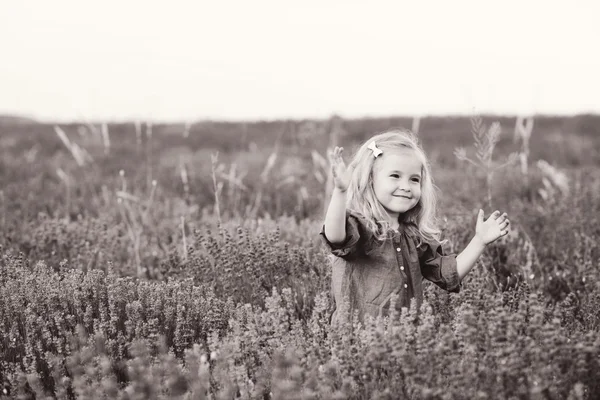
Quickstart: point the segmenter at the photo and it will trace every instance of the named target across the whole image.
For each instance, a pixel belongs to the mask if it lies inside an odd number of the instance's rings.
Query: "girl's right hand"
[[[330,163],[333,176],[334,184],[335,188],[345,192],[348,188],[350,183],[352,173],[354,169],[353,165],[346,167],[345,163],[342,157],[343,147],[336,147],[333,151],[328,151],[328,156]]]

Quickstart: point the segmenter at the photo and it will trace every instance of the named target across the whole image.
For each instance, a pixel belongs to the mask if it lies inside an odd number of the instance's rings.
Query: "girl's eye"
[[[413,178],[413,180],[412,178],[413,182],[419,183],[421,181],[417,178]]]
[[[391,174],[390,176],[394,178],[399,178],[399,175],[397,174]]]

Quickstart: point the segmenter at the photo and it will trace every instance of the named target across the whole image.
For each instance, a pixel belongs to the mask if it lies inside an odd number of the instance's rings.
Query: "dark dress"
[[[366,316],[388,316],[391,297],[395,294],[399,296],[396,304],[396,308],[409,307],[411,297],[415,298],[417,305],[421,305],[423,298],[422,280],[427,279],[446,291],[459,293],[461,286],[457,271],[456,254],[444,255],[441,244],[435,241],[424,241],[410,232],[402,223],[397,231],[390,231],[385,241],[377,240],[366,228],[363,217],[353,212],[346,212],[346,240],[339,244],[332,244],[326,237],[323,228],[320,234],[324,242],[332,254],[332,293],[335,304],[330,324],[335,325],[341,316],[338,311],[345,300],[349,302],[349,316],[358,311],[359,320],[364,322]]]

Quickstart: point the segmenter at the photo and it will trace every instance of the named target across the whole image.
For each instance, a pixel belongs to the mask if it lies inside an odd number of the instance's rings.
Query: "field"
[[[430,117],[420,120],[419,135],[432,164],[449,251],[459,252],[473,236],[477,209],[508,211],[514,229],[510,236],[489,246],[472,272],[465,278],[461,294],[449,294],[428,283],[422,309],[403,309],[394,318],[369,325],[350,324],[333,329],[328,326],[330,270],[326,252],[319,239],[327,193],[328,167],[325,156],[328,145],[339,144],[349,152],[367,137],[392,127],[412,128],[412,118],[227,123],[200,122],[189,125],[134,123],[104,124],[44,124],[0,117],[0,399],[168,399],[600,399],[600,116],[582,115],[571,117],[537,116],[531,133],[526,174],[518,160],[490,172],[523,148],[524,138],[513,134],[516,118],[484,116],[474,136],[474,121],[467,117]],[[473,141],[486,139],[495,120],[503,128],[493,149],[480,159],[494,164],[476,166],[462,158],[478,161]]]

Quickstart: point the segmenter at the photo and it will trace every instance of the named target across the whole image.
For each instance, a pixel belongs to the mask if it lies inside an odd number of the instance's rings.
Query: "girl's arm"
[[[346,233],[345,229],[346,219],[346,192],[334,187],[330,203],[326,214],[324,228],[326,238],[333,244],[342,243],[346,238]]]
[[[507,234],[510,222],[507,217],[506,213],[500,215],[500,211],[495,211],[485,222],[483,219],[483,210],[479,210],[476,227],[476,233],[474,237],[467,246],[457,257],[457,268],[459,279],[462,280],[470,271],[474,266],[488,244]]]
[[[332,243],[341,243],[345,241],[346,237],[346,232],[345,228],[346,220],[346,194],[354,167],[353,165],[346,167],[342,157],[343,148],[339,147],[335,147],[333,151],[329,152],[328,155],[331,166],[331,170],[333,177],[334,187],[331,200],[327,212],[325,220],[324,232],[327,239]]]
[[[470,271],[475,265],[477,260],[481,255],[484,251],[486,246],[484,242],[476,235],[475,235],[465,249],[456,257],[457,263],[457,269],[460,282]]]

